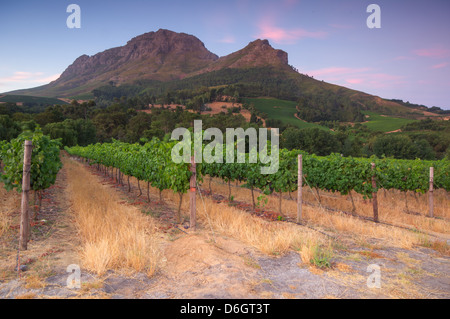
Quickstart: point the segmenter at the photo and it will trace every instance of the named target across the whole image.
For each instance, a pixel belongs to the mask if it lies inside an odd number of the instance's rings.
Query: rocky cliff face
[[[288,54],[284,51],[275,49],[269,44],[268,40],[262,40],[258,39],[250,43],[243,49],[224,57],[220,58],[213,66],[215,68],[221,68],[225,67],[232,68],[254,67],[271,66],[284,66],[288,65]]]
[[[218,56],[207,50],[202,42],[194,36],[181,33],[177,33],[167,30],[160,30],[152,32],[141,35],[132,39],[124,46],[110,49],[92,56],[83,55],[76,59],[63,73],[52,85],[60,85],[70,82],[77,85],[94,81],[104,82],[113,81],[119,84],[139,79],[171,80],[198,70],[217,60]]]
[[[273,49],[267,40],[257,40],[250,43],[243,49],[221,58],[209,51],[199,39],[191,35],[161,29],[156,32],[149,32],[131,39],[126,45],[109,49],[91,56],[83,55],[76,59],[62,74],[57,80],[47,85],[33,89],[16,91],[19,94],[28,94],[42,96],[56,96],[60,97],[69,96],[90,92],[97,87],[113,82],[117,85],[128,83],[143,79],[149,79],[163,81],[170,81],[225,68],[242,68],[266,66],[287,67],[288,59],[286,52]]]

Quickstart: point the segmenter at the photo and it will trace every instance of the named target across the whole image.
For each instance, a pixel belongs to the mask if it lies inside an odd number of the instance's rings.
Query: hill
[[[424,116],[424,109],[413,108],[399,100],[389,100],[336,85],[317,80],[300,73],[288,64],[288,54],[281,50],[274,49],[267,40],[258,39],[249,43],[245,48],[220,58],[208,50],[199,39],[191,35],[161,29],[156,32],[149,32],[131,39],[126,45],[106,50],[91,56],[83,55],[76,59],[62,74],[58,79],[46,85],[31,89],[9,92],[15,94],[51,97],[93,96],[105,100],[124,97],[130,98],[145,95],[157,98],[169,95],[174,96],[181,90],[193,91],[203,87],[232,86],[232,91],[241,97],[254,98],[264,96],[298,102],[297,116],[308,122],[330,121],[357,122],[364,122],[364,111],[371,111],[380,114],[412,119],[416,119]]]

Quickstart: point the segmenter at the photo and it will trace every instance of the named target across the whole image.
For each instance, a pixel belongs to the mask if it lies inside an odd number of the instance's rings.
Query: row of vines
[[[429,168],[434,166],[434,187],[450,191],[450,164],[449,160],[433,161],[382,159],[374,158],[359,158],[343,157],[338,154],[322,157],[308,154],[302,151],[279,149],[279,169],[275,174],[261,175],[261,167],[266,164],[256,163],[248,163],[248,153],[246,163],[226,163],[226,151],[223,152],[223,163],[205,163],[197,164],[197,178],[202,179],[206,175],[223,179],[229,186],[232,181],[245,182],[244,186],[252,190],[258,189],[267,194],[275,192],[292,192],[298,189],[297,172],[298,167],[297,160],[298,155],[302,153],[303,161],[303,184],[312,188],[340,193],[347,196],[352,190],[370,199],[374,190],[371,181],[373,176],[376,177],[378,188],[425,193],[429,186]],[[172,161],[171,154],[172,148],[178,141],[164,142],[154,139],[142,146],[138,144],[129,144],[117,141],[106,144],[97,144],[84,147],[65,148],[69,154],[87,159],[91,165],[95,164],[117,169],[124,174],[135,177],[139,181],[144,181],[161,191],[169,189],[180,194],[180,202],[182,194],[188,192],[191,173],[189,169],[190,163],[182,163],[178,164]],[[375,171],[371,166],[375,162]]]
[[[48,188],[55,183],[57,175],[62,166],[60,159],[60,150],[61,144],[59,140],[52,140],[38,129],[34,132],[26,131],[16,138],[10,141],[0,141],[0,161],[1,165],[0,174],[0,180],[8,191],[15,189],[20,193],[22,190],[23,167],[24,157],[24,144],[26,140],[30,140],[33,146],[32,153],[30,177],[30,186],[33,191],[39,192]]]

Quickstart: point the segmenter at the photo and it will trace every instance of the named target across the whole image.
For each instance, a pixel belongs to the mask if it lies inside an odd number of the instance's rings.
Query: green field
[[[389,132],[394,131],[399,129],[406,124],[418,121],[416,120],[401,118],[397,118],[386,116],[381,115],[370,111],[363,111],[363,115],[369,116],[365,119],[369,122],[363,124],[372,130],[376,131]]]
[[[274,119],[281,120],[283,123],[290,124],[299,128],[318,128],[326,130],[330,130],[323,126],[317,125],[319,124],[310,123],[300,120],[295,117],[297,103],[293,101],[282,100],[273,98],[246,98],[245,102],[254,104],[255,108],[259,111],[267,114],[269,119]]]
[[[6,95],[0,98],[0,102],[25,103],[34,103],[51,105],[58,104],[62,105],[67,103],[61,100],[55,98],[39,97],[34,96],[18,95]]]

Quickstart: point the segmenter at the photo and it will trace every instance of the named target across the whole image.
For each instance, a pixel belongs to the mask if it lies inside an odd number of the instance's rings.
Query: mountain
[[[46,85],[34,89],[14,91],[18,94],[28,94],[40,96],[70,96],[91,91],[95,88],[107,84],[112,81],[116,85],[134,82],[135,80],[148,79],[163,81],[168,81],[185,77],[205,67],[218,60],[218,56],[210,52],[199,39],[191,35],[161,29],[156,32],[149,32],[131,39],[126,45],[106,50],[91,56],[83,55],[76,59],[61,75],[58,79]]]
[[[298,115],[313,121],[327,120],[358,121],[364,120],[362,111],[368,110],[392,115],[417,117],[421,112],[396,101],[389,101],[376,96],[320,81],[299,73],[288,64],[288,54],[281,50],[274,49],[267,40],[259,39],[249,43],[245,48],[220,58],[208,50],[199,39],[191,35],[161,29],[156,32],[149,32],[131,39],[126,45],[106,50],[91,56],[83,55],[76,59],[61,75],[58,79],[46,85],[35,88],[10,92],[12,94],[51,97],[71,97],[83,94],[90,94],[94,89],[105,88],[109,91],[124,84],[152,93],[188,89],[200,86],[234,85],[238,84],[246,86],[245,91],[257,96],[269,96],[297,101],[301,99],[303,103]],[[335,116],[336,110],[342,113],[354,114],[349,117]],[[120,91],[119,96],[132,94],[126,89]],[[324,111],[330,115],[323,116]]]
[[[271,66],[280,69],[291,69],[288,65],[288,54],[284,51],[275,49],[269,44],[268,40],[262,40],[258,39],[248,44],[245,48],[218,59],[205,69],[201,70],[200,73],[204,73],[227,68],[250,68]]]

